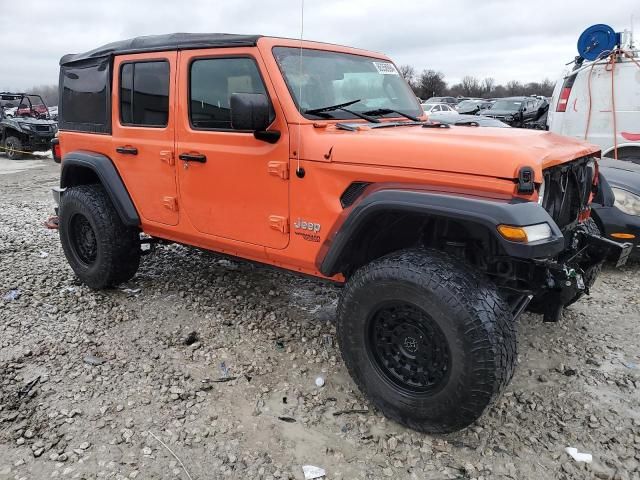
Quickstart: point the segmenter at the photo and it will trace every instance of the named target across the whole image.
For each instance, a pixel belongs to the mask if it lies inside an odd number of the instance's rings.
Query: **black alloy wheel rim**
[[[91,265],[97,259],[97,241],[95,233],[88,220],[84,215],[77,214],[72,217],[70,224],[70,232],[75,253],[79,260],[86,265]]]
[[[426,312],[412,304],[403,302],[391,302],[380,307],[370,316],[368,324],[367,347],[376,369],[391,383],[405,392],[411,394],[431,395],[439,391],[447,382],[451,366],[451,357],[448,343],[440,327]]]

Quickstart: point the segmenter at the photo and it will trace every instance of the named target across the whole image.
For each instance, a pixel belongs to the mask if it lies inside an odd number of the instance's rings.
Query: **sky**
[[[450,85],[465,76],[492,77],[500,84],[514,79],[523,82],[556,79],[576,54],[577,39],[585,28],[595,23],[609,24],[617,31],[630,28],[634,15],[636,26],[636,44],[640,44],[640,0],[450,0],[446,2],[431,0],[304,0],[304,39],[342,44],[388,54],[398,65],[410,64],[420,71],[426,68],[441,71]],[[4,7],[0,20],[0,90],[27,90],[32,86],[57,84],[59,59],[63,54],[83,52],[112,41],[143,35],[182,32],[214,32],[259,34],[299,38],[301,33],[301,0],[21,0],[11,15]],[[1,5],[11,0],[0,0]]]

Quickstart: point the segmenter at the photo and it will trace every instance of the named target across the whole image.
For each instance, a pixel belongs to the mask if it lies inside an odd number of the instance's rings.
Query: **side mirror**
[[[269,114],[269,103],[267,98],[264,94],[244,93],[233,93],[230,98],[231,120],[232,127],[237,130],[260,131],[264,131],[270,125]]]

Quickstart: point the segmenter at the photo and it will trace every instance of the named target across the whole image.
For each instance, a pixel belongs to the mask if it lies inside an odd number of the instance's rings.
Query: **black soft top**
[[[174,33],[162,35],[144,36],[110,43],[84,53],[76,54],[67,54],[61,58],[60,65],[67,65],[89,59],[102,58],[120,54],[138,53],[171,50],[177,50],[219,47],[232,47],[255,46],[261,35],[248,35],[217,33]]]

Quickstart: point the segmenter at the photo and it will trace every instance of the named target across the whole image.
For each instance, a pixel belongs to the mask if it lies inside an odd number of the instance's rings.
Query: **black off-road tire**
[[[583,279],[586,289],[590,289],[594,284],[601,271],[606,260],[601,260],[593,263],[580,265],[584,272]],[[528,305],[527,310],[534,313],[539,314],[545,313],[546,307],[550,300],[548,294],[544,293],[534,297]],[[601,231],[593,218],[589,218],[584,224],[588,233],[596,235],[601,235]],[[575,303],[586,294],[585,290],[580,290],[572,298],[565,303],[564,307],[567,307]]]
[[[361,267],[347,282],[338,308],[337,331],[341,352],[348,370],[360,389],[386,416],[403,425],[422,432],[441,433],[456,431],[469,426],[495,401],[512,378],[517,360],[517,343],[515,325],[510,311],[492,284],[453,257],[436,251],[416,249],[395,252]],[[375,342],[386,342],[386,337],[378,333],[396,324],[396,329],[390,338],[400,338],[398,348],[377,347]],[[411,372],[429,370],[427,375],[420,376]],[[402,375],[415,377],[404,381],[397,378]],[[386,362],[396,365],[395,369],[386,367]],[[406,368],[401,365],[404,360],[408,362]]]
[[[91,288],[100,289],[115,286],[132,278],[138,269],[140,261],[139,229],[126,226],[121,221],[108,195],[101,185],[93,184],[68,188],[61,197],[59,212],[59,233],[65,255],[70,265],[80,280]]]
[[[22,153],[23,149],[23,145],[20,139],[14,136],[10,136],[5,139],[4,146],[4,151],[7,157],[11,160],[18,160],[23,158],[24,154]]]

